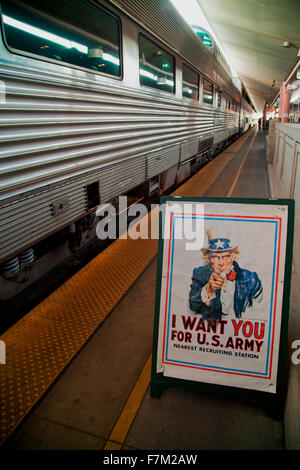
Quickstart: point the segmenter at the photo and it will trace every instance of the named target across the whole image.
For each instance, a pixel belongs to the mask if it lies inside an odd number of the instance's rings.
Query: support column
[[[279,117],[281,118],[281,122],[288,122],[289,111],[290,101],[290,95],[289,90],[286,89],[286,83],[284,80],[280,88],[279,107]]]

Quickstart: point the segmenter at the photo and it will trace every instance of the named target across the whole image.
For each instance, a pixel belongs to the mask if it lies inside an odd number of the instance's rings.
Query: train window
[[[33,0],[28,4],[15,0],[1,2],[2,8],[2,19],[7,47],[23,52],[41,56],[48,59],[57,61],[115,76],[121,76],[119,36],[120,37],[118,20],[100,9],[87,0],[71,0],[61,2],[57,0]]]
[[[213,84],[207,80],[205,79],[203,79],[203,101],[204,103],[213,104]]]
[[[199,75],[194,71],[184,64],[183,63],[182,72],[182,95],[189,98],[193,99],[198,100],[199,94]]]
[[[222,96],[221,92],[218,92],[217,97],[217,106],[220,107],[221,107],[222,97]]]
[[[201,40],[204,45],[211,48],[213,47],[213,43],[212,39],[210,35],[206,30],[201,27],[194,25],[192,25],[192,28],[194,32]]]
[[[174,57],[168,53],[159,46],[146,38],[142,34],[139,37],[139,67],[140,84],[172,93],[175,91],[174,61]]]

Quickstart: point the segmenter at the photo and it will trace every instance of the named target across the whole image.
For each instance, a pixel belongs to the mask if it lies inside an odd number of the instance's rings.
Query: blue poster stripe
[[[271,340],[271,334],[273,323],[273,314],[275,289],[276,267],[278,240],[278,220],[253,219],[243,218],[234,218],[230,217],[226,218],[222,217],[194,216],[176,215],[173,219],[173,224],[171,244],[171,258],[170,279],[168,297],[167,322],[166,354],[165,361],[173,365],[179,365],[200,367],[223,371],[247,374],[254,374],[262,377],[267,376],[269,372],[269,368]],[[169,352],[168,348],[169,346],[170,318],[171,302],[171,298],[173,278],[174,252],[174,237],[176,221],[186,219],[184,218],[194,219],[217,220],[236,222],[270,223],[275,224],[275,237],[274,244],[273,265],[270,308],[269,321],[268,342],[265,372],[258,372],[249,370],[235,369],[218,366],[214,366],[203,364],[175,360],[168,358]]]

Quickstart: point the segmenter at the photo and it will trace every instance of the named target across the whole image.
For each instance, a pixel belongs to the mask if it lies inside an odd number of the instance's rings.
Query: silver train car
[[[41,241],[64,230],[73,233],[78,221],[85,219],[101,204],[109,202],[141,185],[148,185],[149,192],[159,189],[163,191],[184,179],[203,164],[203,160],[248,128],[254,109],[241,84],[234,84],[226,66],[213,55],[181,17],[169,0],[35,0],[23,2],[18,0],[0,0],[1,9],[0,70],[1,138],[0,203],[0,241],[1,287],[14,280],[23,266],[30,266],[34,261],[34,247]]]

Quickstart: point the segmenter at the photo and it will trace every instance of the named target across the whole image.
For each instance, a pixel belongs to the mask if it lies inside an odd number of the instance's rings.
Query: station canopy
[[[286,79],[290,71],[299,59],[300,37],[300,0],[294,0],[208,0],[196,0],[201,8],[237,73],[243,82],[258,112],[263,112],[265,102],[271,104],[278,93],[282,82]]]

